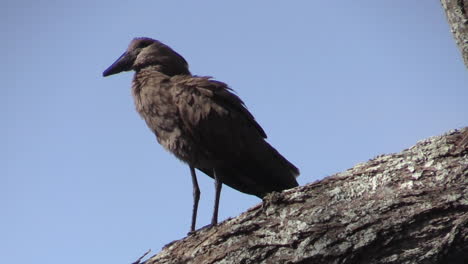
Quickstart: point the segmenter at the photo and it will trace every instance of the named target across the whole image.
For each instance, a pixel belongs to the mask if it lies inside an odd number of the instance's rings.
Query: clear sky
[[[468,125],[468,74],[451,34],[439,1],[376,0],[346,1],[147,1],[56,1],[6,0],[0,10],[2,38],[0,45],[4,62],[0,66],[2,83],[0,109],[2,128],[0,132],[0,263],[48,263],[131,263],[150,247],[155,254],[165,244],[185,236],[189,229],[192,201],[192,188],[188,167],[163,149],[135,111],[130,92],[131,72],[103,78],[101,73],[125,50],[132,37],[145,36],[159,39],[184,56],[194,74],[211,76],[230,85],[244,101],[268,134],[270,143],[301,169],[300,184],[306,184],[351,167],[380,154],[398,152],[422,139]],[[221,195],[220,220],[233,217],[260,202],[258,198],[246,195],[225,187]],[[202,195],[197,227],[210,223],[213,203],[213,180],[199,172]]]

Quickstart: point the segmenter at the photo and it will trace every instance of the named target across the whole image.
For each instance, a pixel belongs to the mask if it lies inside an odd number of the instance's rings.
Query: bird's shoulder
[[[175,76],[171,78],[171,83],[173,87],[173,96],[175,102],[181,109],[183,114],[196,124],[201,120],[209,118],[210,115],[229,120],[236,119],[240,121],[245,122],[253,126],[262,137],[266,138],[266,134],[246,107],[244,103],[226,83],[215,80],[208,76]]]
[[[172,76],[171,81],[172,85],[176,87],[179,93],[184,93],[182,92],[189,93],[195,95],[200,95],[208,97],[212,97],[216,94],[221,92],[224,90],[232,91],[228,86],[228,85],[222,82],[214,80],[209,76],[200,76],[182,75]]]

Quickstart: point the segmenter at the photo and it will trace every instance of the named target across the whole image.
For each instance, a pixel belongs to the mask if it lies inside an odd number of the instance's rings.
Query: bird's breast
[[[134,81],[132,87],[132,93],[137,111],[157,137],[157,141],[167,150],[171,152],[181,160],[190,164],[197,164],[205,155],[196,148],[192,138],[187,132],[185,125],[180,116],[178,107],[173,97],[177,93],[171,90],[177,89],[164,79],[155,80],[150,78],[142,78],[137,76]]]

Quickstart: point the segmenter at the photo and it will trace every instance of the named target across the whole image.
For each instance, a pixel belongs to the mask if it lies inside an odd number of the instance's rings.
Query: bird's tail
[[[237,159],[231,162],[230,166],[215,168],[216,172],[223,183],[239,191],[257,196],[262,198],[267,194],[274,191],[280,191],[298,186],[296,178],[299,174],[299,169],[285,158],[274,148],[263,139],[251,146]],[[200,169],[211,177],[213,177],[213,171],[205,169]]]
[[[242,170],[252,178],[256,180],[257,184],[264,186],[263,190],[259,193],[261,197],[272,191],[280,191],[298,186],[296,179],[300,174],[299,169],[290,162],[265,140],[262,140],[256,147],[251,149],[251,153],[248,158],[250,162],[245,162],[250,165],[247,171]]]

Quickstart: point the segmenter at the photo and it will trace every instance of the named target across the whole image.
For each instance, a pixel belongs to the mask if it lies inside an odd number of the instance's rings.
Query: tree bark
[[[444,9],[454,37],[456,42],[458,46],[461,51],[464,62],[468,68],[468,0],[441,0],[442,5]]]
[[[161,252],[147,260],[144,264],[179,263],[394,263],[447,263],[468,264],[468,126],[460,130],[451,131],[442,136],[430,138],[419,142],[414,146],[397,154],[382,155],[345,171],[308,185],[267,196],[263,202],[237,217],[225,221],[214,227],[200,230],[185,238],[165,246]]]

